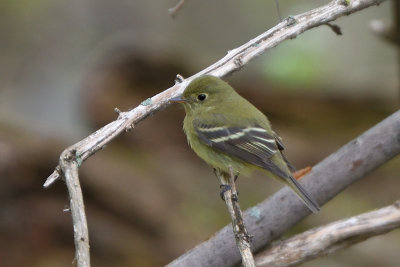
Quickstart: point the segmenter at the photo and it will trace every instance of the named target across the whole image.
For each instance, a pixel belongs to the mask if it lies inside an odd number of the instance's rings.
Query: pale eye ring
[[[200,94],[197,96],[198,100],[203,101],[207,98],[207,94],[202,94],[204,93]]]

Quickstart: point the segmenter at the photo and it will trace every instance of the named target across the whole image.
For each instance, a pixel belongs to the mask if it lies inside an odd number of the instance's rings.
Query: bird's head
[[[181,96],[170,99],[170,102],[176,102],[183,103],[185,107],[186,112],[190,111],[192,112],[199,109],[207,111],[214,107],[220,106],[222,102],[226,102],[235,92],[231,86],[227,83],[219,78],[210,75],[206,75],[195,79],[190,83]]]

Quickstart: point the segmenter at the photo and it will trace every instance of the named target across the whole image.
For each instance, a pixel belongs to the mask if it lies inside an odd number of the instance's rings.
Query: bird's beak
[[[187,99],[182,98],[182,95],[169,99],[169,102],[176,103],[183,103],[187,102]]]

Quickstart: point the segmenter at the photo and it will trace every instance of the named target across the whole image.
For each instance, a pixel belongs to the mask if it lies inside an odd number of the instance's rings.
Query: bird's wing
[[[224,127],[197,123],[194,121],[193,125],[201,142],[220,151],[267,170],[281,177],[299,196],[310,209],[316,214],[319,210],[319,205],[309,195],[290,173],[287,173],[272,161],[270,157],[279,152],[289,168],[293,168],[281,151],[285,149],[279,137],[273,131],[271,135],[263,128],[259,126],[246,127],[246,128],[237,126],[229,127]]]
[[[275,138],[279,151],[280,151],[281,155],[285,162],[291,172],[295,172],[296,170],[296,168],[292,165],[284,154],[283,151],[285,148],[283,143],[282,140],[279,135],[274,132],[273,133],[273,134]]]
[[[237,126],[225,127],[204,124],[194,121],[193,125],[201,142],[209,146],[249,163],[270,171],[281,177],[286,177],[289,175],[285,171],[278,167],[275,163],[270,160],[272,156],[283,148],[280,141],[278,142],[275,136],[270,134],[263,128],[257,125],[249,127],[241,127]]]

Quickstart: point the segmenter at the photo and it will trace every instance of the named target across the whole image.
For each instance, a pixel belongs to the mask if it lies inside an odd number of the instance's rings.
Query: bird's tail
[[[314,213],[318,213],[320,209],[319,205],[306,191],[299,183],[295,178],[290,175],[289,174],[289,179],[285,179],[288,184],[302,200],[310,210]]]

